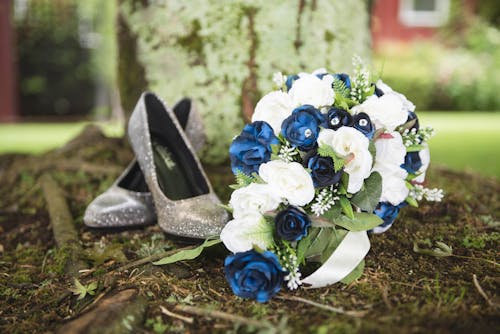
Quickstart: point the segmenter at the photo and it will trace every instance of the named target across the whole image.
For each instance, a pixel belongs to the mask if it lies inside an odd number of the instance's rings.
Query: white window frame
[[[404,25],[412,27],[437,27],[441,26],[446,23],[448,19],[450,8],[450,0],[435,0],[436,4],[436,9],[431,11],[418,11],[414,10],[414,5],[416,0],[399,0],[399,19]]]

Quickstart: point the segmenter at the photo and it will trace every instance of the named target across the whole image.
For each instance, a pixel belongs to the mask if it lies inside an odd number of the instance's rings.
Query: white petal
[[[252,249],[254,245],[255,245],[262,249],[267,249],[273,242],[273,228],[260,214],[254,214],[238,219],[234,219],[228,222],[223,229],[220,235],[220,237],[227,249],[234,253],[247,251]]]

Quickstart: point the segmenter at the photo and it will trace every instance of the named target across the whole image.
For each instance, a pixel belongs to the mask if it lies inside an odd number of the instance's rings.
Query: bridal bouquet
[[[265,302],[278,292],[284,283],[292,291],[300,286],[321,287],[338,282],[350,283],[363,273],[364,259],[371,246],[366,232],[380,233],[389,229],[401,209],[407,205],[418,206],[418,200],[441,201],[443,190],[426,188],[422,186],[430,158],[427,141],[433,134],[432,127],[421,128],[413,104],[403,95],[394,91],[380,80],[373,84],[368,71],[359,58],[355,58],[353,77],[343,73],[329,73],[323,69],[314,72],[285,76],[280,73],[274,75],[275,90],[264,96],[256,105],[251,124],[246,125],[230,146],[231,167],[237,181],[229,203],[233,218],[224,228],[219,238],[233,254],[225,259],[225,275],[234,293],[239,296]]]

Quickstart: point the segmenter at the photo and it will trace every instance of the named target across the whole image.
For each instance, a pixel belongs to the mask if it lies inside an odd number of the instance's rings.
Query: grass
[[[500,132],[498,128],[500,124],[500,112],[465,112],[461,113],[447,112],[419,112],[422,126],[431,125],[436,129],[437,135],[430,140],[430,145],[433,164],[445,165],[459,171],[474,171],[489,176],[500,178]],[[34,123],[0,124],[0,153],[28,153],[39,154],[53,148],[60,146],[76,135],[89,122],[80,122],[76,123]],[[119,136],[123,134],[123,127],[119,124],[101,124],[106,134],[110,136]]]
[[[62,145],[77,135],[84,127],[93,122],[73,122],[71,123],[22,123],[0,124],[0,154],[5,153],[18,153],[39,154]],[[113,137],[121,136],[123,133],[123,125],[116,123],[95,123],[101,127],[106,135]]]
[[[445,165],[456,170],[463,171],[474,171],[489,176],[494,176],[500,179],[500,112],[488,113],[490,112],[466,112],[462,113],[444,112],[423,112],[418,114],[420,119],[421,126],[432,125],[436,131],[436,134],[429,142],[431,153],[431,160],[433,164]]]

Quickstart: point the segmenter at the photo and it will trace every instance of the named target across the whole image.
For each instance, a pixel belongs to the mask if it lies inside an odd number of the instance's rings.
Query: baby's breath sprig
[[[276,89],[280,90],[284,90],[283,89],[286,91],[286,81],[287,77],[280,72],[277,72],[273,74],[273,76],[272,80]]]
[[[419,129],[418,131],[414,128],[410,130],[408,129],[404,130],[403,134],[402,135],[403,142],[406,147],[414,146],[415,145],[419,145],[423,142],[424,142],[428,141],[431,137],[435,135],[435,131],[432,127],[428,126],[427,127]]]
[[[425,198],[427,201],[434,202],[441,202],[444,196],[444,193],[442,189],[436,188],[431,189],[423,187],[422,185],[416,183],[410,191],[409,196],[410,196],[416,200],[419,201]]]
[[[282,241],[275,247],[274,251],[280,260],[280,263],[282,266],[288,273],[284,278],[287,282],[287,286],[290,290],[294,290],[298,288],[302,283],[300,279],[302,275],[300,272],[295,249],[286,241]]]
[[[289,144],[291,143],[286,142],[285,144],[281,146],[279,151],[278,153],[278,157],[282,160],[287,163],[296,161],[300,160],[300,154],[297,148]]]
[[[331,187],[324,188],[315,196],[313,204],[311,206],[311,210],[316,216],[320,216],[326,212],[335,205],[336,201],[340,200],[338,195],[337,197],[337,189],[333,186],[329,186]]]
[[[358,103],[362,103],[370,93],[373,88],[372,88],[370,80],[370,74],[365,64],[359,56],[354,56],[353,59],[354,75],[352,79],[352,87],[350,91],[351,99]]]

